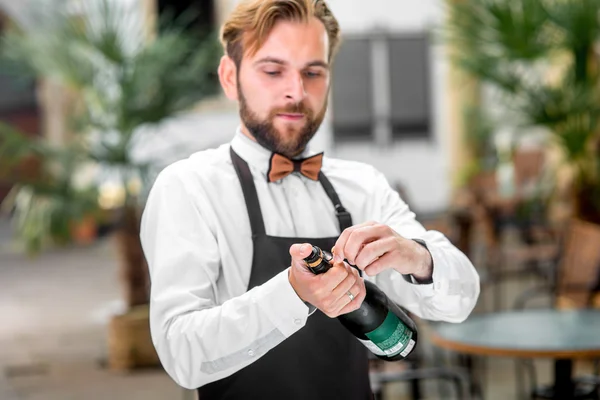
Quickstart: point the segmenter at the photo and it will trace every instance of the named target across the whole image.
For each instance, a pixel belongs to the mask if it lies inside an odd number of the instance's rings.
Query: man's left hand
[[[411,274],[416,280],[427,280],[431,278],[433,270],[433,262],[429,251],[417,242],[403,237],[386,225],[374,222],[368,222],[345,229],[334,245],[334,253],[337,261],[345,259],[351,264],[356,266],[370,276],[374,276],[388,269],[394,269],[402,274]]]

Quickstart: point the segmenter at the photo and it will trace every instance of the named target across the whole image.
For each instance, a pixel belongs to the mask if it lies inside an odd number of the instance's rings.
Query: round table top
[[[468,354],[532,358],[595,358],[600,357],[600,310],[563,311],[550,309],[531,310],[473,315],[460,324],[442,323],[434,326],[432,337],[433,343],[440,347]]]

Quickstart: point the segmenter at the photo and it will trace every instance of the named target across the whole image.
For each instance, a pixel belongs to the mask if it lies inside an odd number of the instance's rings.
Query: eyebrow
[[[313,61],[307,64],[306,67],[321,67],[327,69],[329,69],[329,64],[323,61],[317,60],[315,61]]]
[[[272,63],[280,65],[285,65],[289,64],[285,61],[274,57],[264,57],[254,62],[255,67],[256,66],[260,64],[268,63]],[[325,62],[320,60],[316,60],[310,62],[305,65],[305,68],[312,67],[321,67],[327,69],[329,69],[329,65]]]

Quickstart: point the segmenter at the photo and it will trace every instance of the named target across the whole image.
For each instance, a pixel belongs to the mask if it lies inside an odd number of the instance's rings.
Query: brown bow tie
[[[268,182],[274,182],[282,179],[293,172],[299,172],[310,179],[314,180],[318,180],[320,170],[322,166],[323,152],[305,159],[291,160],[286,157],[276,153],[273,153],[267,175]]]

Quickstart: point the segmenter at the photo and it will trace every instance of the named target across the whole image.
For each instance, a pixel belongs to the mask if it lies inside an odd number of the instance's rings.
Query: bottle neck
[[[331,261],[333,257],[329,252],[323,250],[316,246],[313,246],[313,250],[309,256],[304,259],[309,270],[315,274],[319,274],[324,273],[332,267]]]

